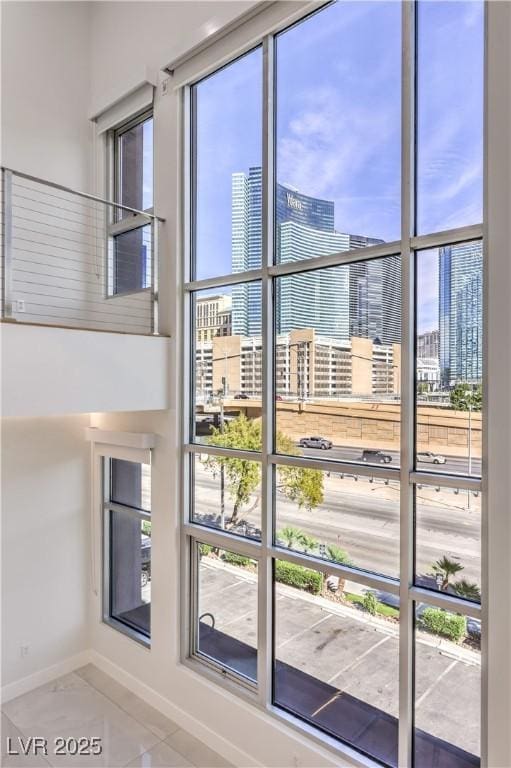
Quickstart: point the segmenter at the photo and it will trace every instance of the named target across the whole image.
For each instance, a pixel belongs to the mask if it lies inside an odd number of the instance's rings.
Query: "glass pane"
[[[196,188],[194,236],[195,242],[195,278],[200,279],[261,267],[261,175],[262,153],[262,49],[257,48],[196,85],[193,90],[196,133],[195,146],[195,166]]]
[[[197,652],[206,656],[221,666],[253,681],[257,681],[257,561],[205,544],[198,544],[199,555]]]
[[[219,446],[251,450],[261,450],[261,397],[262,375],[261,304],[261,282],[252,282],[194,294],[195,386],[194,426],[191,432],[195,441]]]
[[[275,561],[275,618],[274,703],[376,759],[393,766],[397,764],[398,720],[398,693],[399,611],[379,601],[372,591],[359,585],[357,593],[358,601],[351,603],[343,598],[344,584],[333,584],[316,571],[281,561]]]
[[[119,147],[120,165],[119,172],[120,192],[118,201],[122,204],[138,210],[146,210],[153,207],[153,121],[152,117],[126,131],[119,136]],[[123,218],[132,215],[127,211],[119,211],[119,217]]]
[[[276,543],[281,546],[328,560],[397,578],[399,574],[399,482],[373,479],[338,473],[284,466],[277,466],[275,471]]]
[[[151,286],[151,263],[152,239],[151,226],[148,225],[122,233],[113,237],[113,256],[109,271],[109,294],[117,294],[142,290]]]
[[[417,453],[416,460],[418,469],[473,475],[481,475],[482,423],[483,304],[483,249],[481,241],[477,241],[420,252],[416,256],[417,272]]]
[[[276,280],[276,318],[277,334],[275,355],[277,452],[321,456],[322,459],[361,461],[372,464],[399,465],[401,316],[400,256],[379,259],[281,277]]]
[[[110,500],[117,503],[150,511],[151,507],[151,465],[117,459],[110,459]]]
[[[151,524],[147,521],[142,521],[127,513],[116,511],[110,511],[110,615],[129,627],[150,637],[151,589]]]
[[[261,488],[261,466],[258,462],[235,458],[196,454],[191,456],[193,470],[194,486],[192,518],[193,522],[229,531],[234,534],[257,539],[261,539],[261,508],[260,504]]]
[[[291,261],[397,239],[400,233],[400,160],[401,8],[396,2],[343,2],[333,4],[279,35],[277,39],[276,72],[277,107],[276,112],[276,262]]]
[[[418,235],[482,222],[483,180],[483,90],[484,68],[484,4],[481,0],[430,2],[422,0],[418,4],[418,23],[417,54],[418,58],[417,111],[417,223]]]
[[[421,485],[415,487],[416,551],[416,583],[421,586],[451,593],[470,600],[480,602],[481,580],[481,493],[464,490]]]
[[[421,604],[416,609],[415,657],[415,764],[421,768],[433,768],[437,766],[448,766],[452,768],[476,768],[480,763],[480,702],[481,678],[480,621]]]

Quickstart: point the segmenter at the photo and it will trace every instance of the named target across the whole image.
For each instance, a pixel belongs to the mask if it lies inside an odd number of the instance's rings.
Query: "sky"
[[[335,201],[335,226],[338,231],[381,238],[387,241],[400,239],[401,5],[394,0],[373,2],[341,0],[276,37],[276,173],[278,182],[289,184],[306,194]],[[422,0],[418,8],[417,229],[421,234],[479,222],[482,218],[483,10],[481,0],[446,1]],[[261,165],[262,87],[262,52],[260,47],[197,85],[197,279],[231,272],[231,174]],[[439,279],[434,269],[423,269],[419,299],[427,304],[421,314],[422,331],[437,327],[435,299]]]

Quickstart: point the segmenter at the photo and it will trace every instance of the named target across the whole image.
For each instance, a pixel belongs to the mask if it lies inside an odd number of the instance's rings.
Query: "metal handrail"
[[[0,165],[2,180],[2,250],[0,266],[0,315],[2,320],[27,323],[35,319],[41,324],[63,327],[92,328],[91,323],[103,330],[142,333],[158,333],[158,229],[165,219],[149,211],[144,211]],[[144,267],[145,275],[138,289],[117,292],[112,285],[117,238],[133,230],[140,230],[145,244]],[[128,212],[117,222],[108,209]],[[36,194],[27,198],[22,194],[24,189],[34,190]],[[150,292],[149,302],[137,298]],[[94,216],[81,215],[88,209],[96,212]],[[61,215],[61,201],[65,201],[64,209],[68,214]],[[34,201],[35,205],[25,205],[25,199]],[[130,265],[121,265],[121,270],[128,271]],[[51,194],[51,190],[61,191],[62,195]],[[40,192],[49,197],[39,200]],[[98,219],[99,207],[104,215]],[[150,246],[144,241],[150,236]]]
[[[161,222],[165,222],[165,218],[128,206],[108,200],[92,194],[82,192],[58,183],[54,182],[3,166],[0,166],[2,172],[9,172],[18,177],[31,181],[42,184],[46,186],[96,202],[107,205],[114,208],[123,210]]]

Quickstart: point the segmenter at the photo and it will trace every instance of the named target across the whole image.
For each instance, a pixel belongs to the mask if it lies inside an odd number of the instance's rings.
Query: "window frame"
[[[262,281],[263,388],[262,403],[263,438],[262,451],[253,455],[262,465],[262,542],[249,541],[250,556],[259,560],[258,629],[258,705],[265,711],[359,765],[380,765],[349,745],[332,738],[272,704],[272,570],[275,560],[284,560],[341,575],[369,586],[377,586],[401,597],[399,712],[399,765],[413,765],[413,655],[415,602],[420,602],[462,613],[468,617],[482,619],[481,764],[485,764],[488,747],[485,705],[487,701],[486,616],[486,586],[488,563],[485,528],[487,518],[486,451],[484,447],[482,478],[430,472],[415,468],[415,429],[416,413],[415,390],[415,254],[422,250],[484,239],[483,284],[485,307],[483,311],[484,355],[483,382],[487,384],[487,312],[488,256],[486,252],[486,208],[483,223],[417,236],[413,229],[415,201],[415,168],[414,149],[416,100],[415,95],[415,4],[406,0],[402,4],[402,101],[401,236],[399,240],[290,264],[272,264],[274,175],[273,145],[274,43],[276,35],[306,18],[311,11],[303,10],[285,22],[274,24],[263,34],[249,35],[249,42],[231,48],[230,57],[224,40],[214,61],[201,52],[194,76],[186,71],[182,82],[176,82],[181,89],[183,179],[182,192],[182,266],[183,369],[182,466],[182,524],[181,528],[183,585],[181,593],[182,619],[181,662],[243,696],[247,695],[237,686],[228,685],[219,671],[206,670],[202,661],[193,655],[189,626],[193,618],[193,558],[189,555],[196,539],[244,553],[246,543],[231,539],[228,533],[204,528],[188,518],[193,489],[190,485],[189,455],[217,451],[193,442],[193,360],[190,353],[194,320],[191,309],[195,291],[239,284],[255,279]],[[274,516],[272,475],[275,465],[284,463],[330,471],[334,462],[277,455],[273,449],[274,397],[274,328],[272,322],[272,285],[279,276],[398,254],[402,257],[401,447],[400,469],[370,468],[355,464],[358,475],[401,480],[400,554],[401,581],[392,580],[349,567],[320,561],[315,557],[283,550],[273,543]],[[263,257],[261,269],[201,280],[192,278],[194,188],[193,159],[193,85],[250,51],[263,45]],[[482,531],[481,536],[482,606],[445,593],[437,593],[415,585],[414,488],[422,483],[482,493]],[[487,439],[487,386],[483,388],[483,444]],[[338,471],[353,472],[354,463],[335,461]],[[488,56],[487,35],[487,8],[485,4],[485,68]],[[229,455],[244,457],[244,452],[232,450]]]
[[[141,522],[145,520],[152,521],[151,511],[112,501],[110,496],[111,492],[111,460],[115,459],[137,463],[151,465],[151,449],[141,450],[102,445],[95,445],[97,481],[100,499],[101,543],[101,617],[102,623],[114,629],[147,648],[151,648],[151,636],[126,624],[112,615],[111,604],[111,564],[110,560],[111,544],[111,512],[118,512],[129,515]]]
[[[120,217],[118,208],[113,207],[109,208],[106,232],[105,298],[109,299],[120,296],[127,296],[149,291],[155,293],[157,286],[157,278],[155,273],[156,263],[155,255],[157,251],[157,223],[154,217],[154,148],[153,150],[153,206],[142,211],[126,206],[126,210],[131,211],[132,215],[124,218]],[[115,290],[113,276],[115,257],[115,241],[117,237],[133,230],[141,229],[146,226],[151,226],[150,280],[150,284],[138,289],[119,291]],[[150,119],[154,119],[153,107],[150,107],[124,121],[107,132],[106,143],[107,163],[107,185],[108,197],[117,204],[122,205],[120,198],[121,190],[121,154],[120,149],[121,139],[124,133]],[[153,320],[156,328],[156,299],[155,302],[155,312]]]

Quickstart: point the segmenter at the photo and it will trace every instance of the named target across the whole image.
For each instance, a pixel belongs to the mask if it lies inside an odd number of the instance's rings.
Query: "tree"
[[[284,542],[288,548],[292,548],[299,542],[300,538],[303,533],[300,529],[291,526],[287,526],[277,532],[277,539]]]
[[[365,610],[374,616],[376,615],[378,606],[378,602],[373,592],[366,592],[366,593],[363,599],[363,606]]]
[[[305,554],[308,554],[314,551],[318,546],[318,541],[313,537],[303,532],[302,532],[300,536],[298,541],[302,548]]]
[[[480,411],[482,407],[482,386],[480,385],[473,386],[467,383],[459,382],[450,393],[450,403],[454,410],[463,411],[468,411],[470,406],[473,411]]]
[[[341,548],[335,545],[327,545],[326,550],[326,555],[328,560],[339,564],[344,565],[351,566],[352,562],[347,552]]]
[[[347,552],[340,547],[333,545],[327,545],[326,550],[326,558],[332,562],[343,565],[351,566],[352,562]],[[336,572],[327,575],[330,576],[335,576],[339,579],[337,592],[343,593],[345,589],[345,579],[337,576]]]
[[[464,569],[463,566],[455,559],[450,559],[445,555],[433,564],[432,569],[435,574],[440,574],[442,577],[441,590],[445,591],[449,586],[451,578]]]
[[[453,588],[458,596],[462,597],[469,600],[476,601],[480,601],[481,597],[480,589],[477,584],[468,581],[464,579],[461,579],[453,584]]]
[[[229,493],[234,502],[230,526],[236,525],[241,508],[248,503],[252,494],[256,491],[261,479],[261,470],[260,463],[251,459],[242,459],[233,457],[208,456],[203,463],[205,468],[213,472],[224,471]],[[297,503],[299,507],[306,506],[310,511],[323,502],[323,476],[321,471],[280,465],[277,469],[277,487],[289,499]],[[260,451],[262,445],[261,420],[251,420],[241,413],[237,418],[225,423],[222,428],[213,428],[213,432],[209,439],[209,444],[217,447],[238,449],[250,451]],[[298,451],[290,438],[278,432],[276,438],[278,452],[290,455],[298,455]]]

